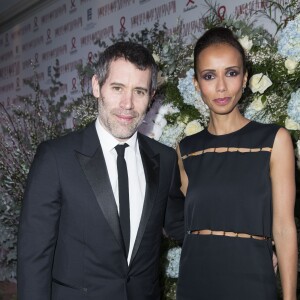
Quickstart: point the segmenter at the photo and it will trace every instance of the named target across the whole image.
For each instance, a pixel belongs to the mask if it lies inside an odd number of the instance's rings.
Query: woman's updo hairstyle
[[[194,51],[194,65],[195,77],[197,80],[197,74],[196,72],[199,55],[203,50],[212,45],[221,44],[227,44],[235,48],[241,55],[243,66],[243,72],[245,75],[246,69],[246,57],[245,52],[243,48],[238,40],[230,29],[222,27],[216,27],[208,30],[199,38],[195,46]]]

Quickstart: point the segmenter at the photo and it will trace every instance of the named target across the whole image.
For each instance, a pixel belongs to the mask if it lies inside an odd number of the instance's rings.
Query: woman
[[[277,299],[275,274],[272,264],[272,239],[275,243],[283,290],[284,300],[296,300],[297,254],[296,231],[294,220],[295,187],[294,172],[294,154],[292,142],[288,132],[276,125],[262,124],[246,119],[239,111],[238,104],[247,82],[246,60],[243,48],[228,28],[215,28],[207,31],[197,42],[194,51],[195,86],[210,110],[210,120],[207,128],[199,133],[181,140],[178,150],[182,181],[182,190],[186,193],[185,210],[185,224],[186,234],[183,245],[177,292],[177,300],[193,299],[208,300],[273,300]]]

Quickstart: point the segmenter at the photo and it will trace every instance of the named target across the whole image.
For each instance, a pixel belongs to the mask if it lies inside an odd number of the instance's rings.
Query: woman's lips
[[[231,97],[226,97],[222,98],[218,98],[213,100],[216,104],[223,106],[228,104],[230,101]]]

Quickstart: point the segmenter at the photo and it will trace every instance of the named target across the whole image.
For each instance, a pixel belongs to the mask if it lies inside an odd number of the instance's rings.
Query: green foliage
[[[42,141],[60,136],[66,132],[65,124],[69,115],[64,109],[66,97],[65,96],[58,99],[54,98],[61,84],[58,80],[59,76],[58,71],[58,65],[56,65],[51,87],[48,93],[42,91],[39,85],[36,72],[33,80],[25,83],[29,85],[33,91],[33,96],[19,97],[19,105],[8,109],[0,103],[0,114],[3,121],[0,136],[0,244],[0,280],[7,279],[9,280],[16,277],[16,259],[17,233],[18,221],[27,175],[37,147]]]

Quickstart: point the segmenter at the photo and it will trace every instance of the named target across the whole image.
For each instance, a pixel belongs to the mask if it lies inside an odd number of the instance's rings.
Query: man
[[[42,143],[39,147],[29,174],[21,215],[18,242],[18,300],[99,300],[103,299],[118,300],[160,299],[158,274],[161,234],[163,225],[170,235],[177,239],[183,237],[183,205],[176,154],[174,150],[136,132],[142,122],[156,89],[157,68],[151,54],[142,46],[128,42],[122,42],[107,48],[99,59],[98,73],[92,78],[93,92],[99,103],[99,115],[96,121],[80,132],[74,132],[58,139]],[[117,152],[120,147],[125,153],[125,163],[121,153]]]

